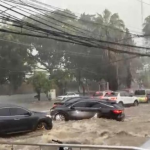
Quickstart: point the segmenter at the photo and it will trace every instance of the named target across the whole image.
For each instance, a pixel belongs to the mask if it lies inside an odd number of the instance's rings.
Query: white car
[[[125,91],[120,91],[116,92],[113,92],[105,95],[104,98],[106,99],[113,100],[120,104],[121,106],[128,105],[138,106],[139,105],[139,101],[138,101],[137,97],[136,97]]]
[[[63,100],[67,98],[78,97],[80,97],[80,95],[73,92],[70,92],[66,93],[66,95],[62,95],[57,97],[58,100]]]

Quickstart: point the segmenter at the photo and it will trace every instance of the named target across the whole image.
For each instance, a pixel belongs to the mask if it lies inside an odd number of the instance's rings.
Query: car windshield
[[[118,96],[118,93],[117,92],[113,92],[111,93],[106,93],[104,97],[113,97]]]
[[[92,95],[94,96],[103,96],[103,93],[101,92],[97,92]]]
[[[145,90],[136,90],[135,93],[135,95],[138,95],[136,96],[141,95],[145,95]]]
[[[75,93],[74,93],[68,92],[70,93],[66,93],[66,95],[75,95]]]

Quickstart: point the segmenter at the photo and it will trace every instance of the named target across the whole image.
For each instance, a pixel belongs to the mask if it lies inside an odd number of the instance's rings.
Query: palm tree
[[[150,34],[150,16],[149,16],[145,18],[145,21],[143,25],[143,33],[146,34]]]
[[[125,29],[125,26],[123,20],[120,19],[118,14],[117,13],[111,14],[112,13],[108,10],[106,8],[101,16],[101,14],[97,14],[97,18],[96,16],[95,21],[97,24],[97,25],[95,29],[99,38],[100,38],[107,41],[117,41],[123,38]],[[116,89],[118,88],[119,80],[118,72],[119,68],[119,64],[118,63],[109,65],[106,70],[106,74],[108,74],[107,80],[110,82],[110,87],[114,89]],[[107,51],[105,51],[105,56],[109,62],[107,63],[111,63],[111,62],[116,60],[120,58],[120,55],[113,52]],[[108,71],[110,71],[111,69],[112,74],[110,75]],[[114,48],[118,48],[115,46],[114,44]],[[117,84],[115,83],[117,80]],[[112,77],[113,75],[114,77],[114,78]],[[114,86],[115,84],[115,88]],[[112,45],[111,46],[112,48]]]
[[[101,36],[102,34],[100,33],[103,33],[103,37],[104,36],[106,40],[111,38],[111,40],[115,40],[118,39],[118,33],[121,33],[119,34],[123,35],[123,32],[121,31],[125,31],[125,26],[123,20],[120,19],[118,14],[117,13],[111,14],[112,13],[108,10],[106,8],[101,16],[101,14],[97,14],[97,18],[96,16],[95,21],[97,24],[96,30],[97,29],[98,29]],[[117,36],[115,36],[116,34]]]

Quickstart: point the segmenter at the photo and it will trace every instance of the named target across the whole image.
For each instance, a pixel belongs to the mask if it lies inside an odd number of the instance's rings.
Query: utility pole
[[[141,23],[143,27],[143,21],[144,21],[143,17],[144,13],[143,6],[143,0],[141,0]]]

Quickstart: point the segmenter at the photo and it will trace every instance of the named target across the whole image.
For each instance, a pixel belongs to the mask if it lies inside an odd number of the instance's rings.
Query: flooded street
[[[133,107],[125,108],[126,118],[124,122],[118,122],[114,120],[102,119],[93,119],[77,121],[61,122],[53,122],[54,126],[52,130],[50,131],[39,131],[26,134],[24,134],[17,136],[13,136],[5,138],[1,138],[1,141],[17,142],[38,143],[51,143],[53,139],[63,141],[65,142],[70,141],[74,141],[79,142],[83,144],[87,144],[108,145],[118,145],[135,146],[139,146],[143,144],[150,136],[150,105],[148,104],[142,104],[137,107]],[[20,146],[15,148],[18,150]],[[26,149],[30,149],[30,147],[26,147]]]

